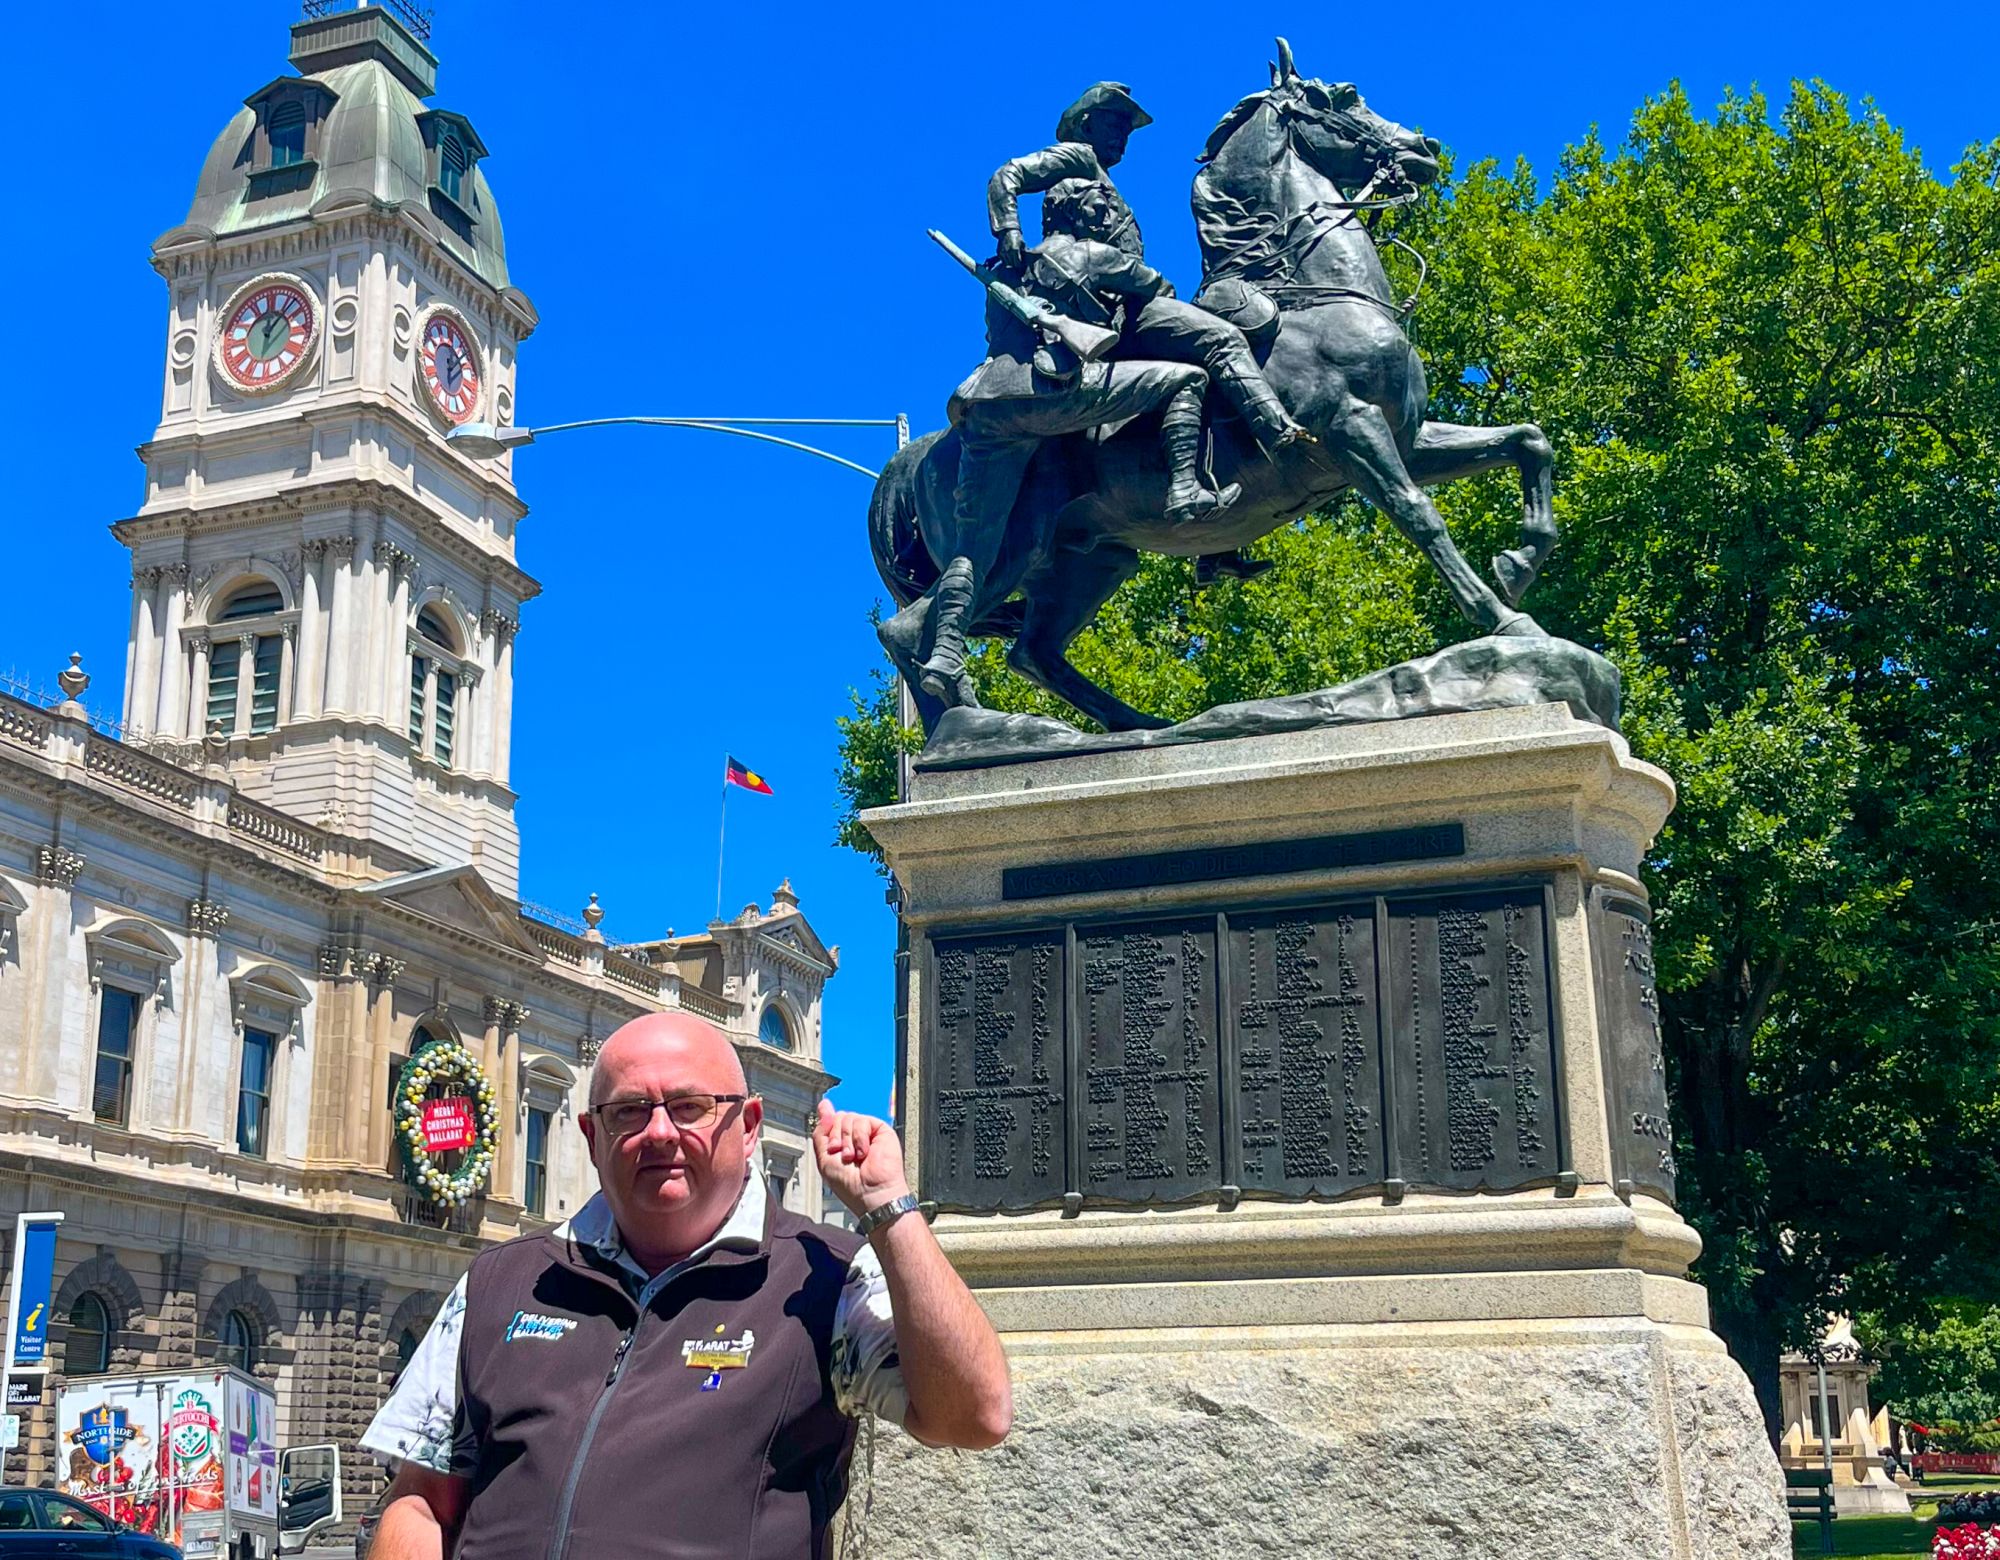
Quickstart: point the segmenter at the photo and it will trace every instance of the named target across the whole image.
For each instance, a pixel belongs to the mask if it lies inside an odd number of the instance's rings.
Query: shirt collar
[[[734,1207],[714,1236],[660,1275],[650,1275],[628,1254],[608,1204],[601,1191],[593,1195],[564,1226],[554,1232],[559,1239],[565,1234],[603,1259],[642,1290],[698,1262],[717,1249],[756,1250],[761,1246],[766,1221],[768,1194],[761,1176],[752,1169]]]

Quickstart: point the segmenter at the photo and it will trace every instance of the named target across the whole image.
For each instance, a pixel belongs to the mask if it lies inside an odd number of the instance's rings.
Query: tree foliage
[[[1412,330],[1432,378],[1432,415],[1462,422],[1538,421],[1555,444],[1562,545],[1529,605],[1546,628],[1605,651],[1625,675],[1625,736],[1677,780],[1680,802],[1647,863],[1686,1212],[1700,1231],[1716,1322],[1775,1413],[1777,1353],[1814,1339],[1829,1308],[1878,1311],[1892,1324],[1940,1295],[2000,1300],[2000,851],[2000,516],[2000,143],[1970,150],[1948,178],[1934,175],[1882,116],[1817,85],[1796,85],[1783,109],[1734,95],[1703,119],[1676,87],[1642,106],[1621,146],[1590,136],[1566,153],[1546,193],[1526,167],[1475,166],[1403,216],[1399,230],[1432,264]],[[1417,553],[1369,509],[1346,502],[1263,543],[1279,566],[1262,579],[1194,595],[1186,563],[1154,558],[1076,646],[1078,666],[1136,704],[1178,717],[1226,700],[1324,686],[1467,634]],[[1436,493],[1467,555],[1482,558],[1514,541],[1520,502],[1512,480],[1494,476]],[[996,706],[1051,709],[987,652],[979,683]],[[854,726],[845,739],[851,800],[887,799],[856,763],[865,746]]]
[[[1871,1387],[1871,1399],[1890,1408],[1900,1419],[1932,1427],[1949,1424],[1987,1426],[2000,1419],[2000,1307],[1959,1303],[1943,1305],[1928,1321],[1892,1323],[1875,1316],[1857,1318],[1856,1335],[1881,1362],[1881,1372]]]

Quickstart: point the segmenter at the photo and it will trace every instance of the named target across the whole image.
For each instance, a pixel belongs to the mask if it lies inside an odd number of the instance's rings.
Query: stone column
[[[383,710],[393,726],[400,707],[401,674],[406,662],[411,619],[410,602],[415,580],[415,556],[392,544],[377,544],[378,567],[386,559],[390,580],[388,618],[382,637]]]
[[[520,1091],[520,1027],[529,1016],[529,1010],[517,1001],[506,1001],[500,1004],[501,1041],[496,1084],[500,1114],[499,1150],[493,1175],[493,1194],[518,1203],[521,1152]]]
[[[198,738],[205,734],[205,717],[211,653],[211,638],[205,630],[191,636],[190,643],[193,654],[191,679],[186,675],[174,677],[175,682],[191,681],[193,689],[185,728],[175,727],[184,735]]]
[[[468,726],[471,701],[470,690],[477,683],[479,671],[476,665],[466,663],[460,667],[454,681],[453,710],[453,744],[450,756],[450,767],[462,770],[467,769],[471,736]]]
[[[235,715],[235,735],[242,737],[250,734],[255,686],[254,674],[256,658],[257,636],[251,633],[243,633],[238,638],[239,649],[237,675],[237,695]]]
[[[353,537],[327,539],[327,566],[331,581],[331,605],[329,634],[325,652],[326,668],[324,709],[328,714],[355,715],[354,664],[363,647],[357,643],[356,593],[359,587]]]
[[[478,637],[474,652],[482,671],[494,674],[485,694],[474,701],[472,715],[476,735],[469,755],[471,767],[478,773],[493,775],[497,773],[497,728],[495,716],[499,689],[499,624],[503,615],[489,608],[481,613],[478,622]]]
[[[203,1262],[200,1254],[181,1245],[161,1254],[161,1291],[156,1349],[157,1368],[164,1369],[193,1366],[196,1359],[200,1324],[199,1291]]]
[[[324,538],[304,542],[296,658],[293,673],[289,678],[292,716],[302,720],[313,719],[320,713],[324,671],[325,627],[322,616],[321,571],[324,567],[327,544]]]
[[[185,1018],[181,1026],[183,1052],[176,1079],[172,1127],[181,1132],[194,1133],[200,1128],[199,1111],[214,1102],[204,1098],[194,1054],[209,1031],[207,1006],[211,1000],[206,989],[211,979],[221,979],[215,951],[219,932],[229,923],[230,911],[206,886],[202,895],[190,900],[185,913],[189,939],[175,1003]],[[210,1138],[233,1147],[234,1112],[231,1100],[223,1112],[219,1138]],[[224,1031],[233,1045],[240,1028],[233,1012],[229,1013]]]
[[[366,955],[352,945],[336,941],[321,947],[321,1001],[314,1032],[313,1108],[308,1133],[308,1156],[317,1163],[360,1163],[360,1155],[353,1146],[353,1134],[365,1115],[363,1064],[366,1041]]]
[[[160,631],[158,591],[162,570],[155,566],[136,570],[133,577],[133,606],[123,718],[129,734],[136,737],[151,730],[157,713],[159,680],[162,668],[162,645]]]
[[[190,700],[181,643],[187,604],[188,569],[184,563],[162,566],[155,620],[161,624],[163,674],[159,682],[156,716],[151,729],[164,733],[184,733]],[[205,669],[192,702],[197,706],[205,693]],[[197,720],[193,734],[200,735],[201,727]]]
[[[30,1024],[21,1062],[20,1092],[25,1102],[56,1108],[70,1108],[88,1101],[62,1101],[56,1063],[61,1053],[67,981],[75,966],[68,945],[72,924],[72,891],[86,863],[82,854],[58,842],[39,847],[36,851],[38,888],[19,929],[20,967],[30,983],[23,1006]]]
[[[371,1006],[363,1105],[367,1166],[378,1170],[388,1165],[391,1146],[391,1118],[384,1106],[384,1094],[378,1091],[378,1081],[386,1078],[387,1064],[391,1053],[394,1016],[394,983],[407,961],[378,953],[372,960],[376,988]]]
[[[298,624],[288,622],[281,627],[282,638],[277,720],[281,726],[291,719],[294,704],[293,687],[296,670]]]
[[[510,771],[513,648],[518,625],[517,620],[498,614],[496,637],[498,646],[493,694],[493,777],[506,785]]]

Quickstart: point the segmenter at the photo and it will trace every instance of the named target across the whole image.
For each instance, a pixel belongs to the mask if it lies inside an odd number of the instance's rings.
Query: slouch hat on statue
[[[1129,86],[1113,82],[1100,82],[1090,87],[1061,114],[1056,131],[1057,141],[1079,141],[1083,139],[1082,124],[1084,116],[1092,110],[1102,107],[1116,108],[1127,116],[1134,130],[1145,127],[1154,121],[1131,97]]]

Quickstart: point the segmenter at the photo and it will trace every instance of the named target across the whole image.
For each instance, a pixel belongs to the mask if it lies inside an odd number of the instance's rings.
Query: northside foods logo
[[[133,1435],[126,1409],[102,1403],[80,1414],[78,1428],[69,1438],[83,1448],[91,1462],[100,1466],[109,1465]]]
[[[197,1389],[187,1389],[174,1399],[167,1427],[169,1446],[177,1461],[187,1464],[200,1462],[209,1457],[221,1427],[207,1399]]]

